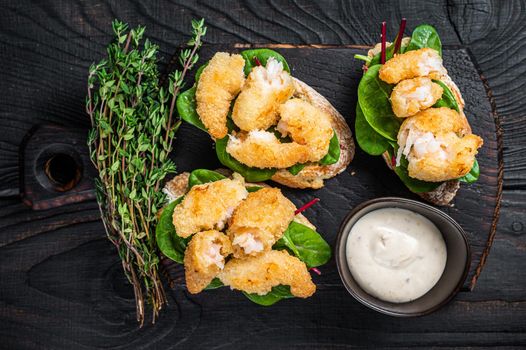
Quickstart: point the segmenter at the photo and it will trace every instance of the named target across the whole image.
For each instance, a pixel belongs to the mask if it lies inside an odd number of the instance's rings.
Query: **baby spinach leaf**
[[[219,288],[224,286],[224,285],[219,278],[217,278],[217,277],[213,279],[207,287],[205,287],[205,290],[211,290]]]
[[[270,306],[283,299],[291,298],[295,297],[290,293],[290,286],[279,285],[272,288],[271,292],[264,295],[252,294],[244,292],[243,293],[249,300],[257,304],[264,306]]]
[[[428,192],[432,191],[442,184],[442,182],[430,182],[424,181],[410,177],[408,173],[408,161],[404,155],[402,155],[399,166],[395,167],[394,171],[409,190],[415,193],[419,193]],[[390,148],[389,153],[392,158],[396,153],[396,151]]]
[[[282,238],[276,242],[273,248],[278,249],[283,249],[287,248],[309,267],[315,267],[327,263],[331,256],[331,249],[328,243],[323,239],[319,233],[308,227],[292,220]]]
[[[436,50],[442,57],[442,46],[440,38],[435,28],[430,25],[425,24],[417,26],[413,31],[410,42],[405,51],[417,50],[424,48],[430,48]]]
[[[286,169],[293,175],[297,175],[307,164],[298,163],[298,164],[292,166]]]
[[[192,171],[189,177],[188,184],[189,189],[196,185],[199,185],[220,180],[227,178],[221,174],[217,172],[205,169],[197,169]]]
[[[275,174],[276,170],[272,168],[266,169],[262,169],[249,167],[243,164],[232,157],[226,150],[227,145],[229,136],[227,136],[222,139],[217,139],[215,147],[217,156],[220,162],[225,166],[240,174],[249,182],[260,182],[265,181],[269,179]]]
[[[394,115],[389,98],[392,92],[393,86],[382,81],[378,75],[381,65],[374,65],[369,68],[360,81],[358,89],[358,100],[366,120],[375,131],[387,139],[395,141],[401,124],[400,120]]]
[[[330,141],[330,144],[328,152],[319,162],[319,164],[324,165],[329,165],[337,163],[340,157],[340,146],[338,138],[336,132],[334,132],[333,136]]]
[[[174,209],[182,200],[183,195],[176,200],[167,205],[163,210],[156,228],[156,241],[160,251],[169,258],[181,264],[183,263],[184,253],[191,238],[182,238],[177,235],[172,220]]]
[[[469,173],[466,175],[458,179],[460,181],[468,183],[472,183],[477,181],[479,177],[480,173],[479,165],[477,160],[475,159],[474,163]]]
[[[436,108],[443,107],[447,107],[455,110],[460,113],[459,107],[457,101],[448,86],[441,81],[439,80],[434,80],[432,81],[436,83],[439,85],[443,88],[443,93],[441,99],[436,102],[436,103],[432,106]]]
[[[252,192],[256,192],[262,188],[264,187],[261,186],[246,186],[246,188],[247,192],[252,193]]]
[[[355,132],[356,139],[361,149],[367,153],[371,155],[380,155],[385,152],[389,148],[389,144],[388,140],[381,135],[376,132],[369,124],[366,120],[359,103],[358,103],[356,107]]]
[[[263,66],[266,66],[268,60],[272,57],[276,59],[277,61],[282,63],[284,70],[290,73],[290,69],[287,62],[283,56],[277,52],[273,50],[269,49],[251,49],[242,51],[241,54],[245,60],[245,65],[244,69],[245,75],[249,74],[253,67],[257,66],[256,59],[253,57],[256,57]]]
[[[181,93],[177,98],[176,103],[177,111],[181,119],[190,124],[206,132],[208,132],[206,128],[200,119],[196,109],[196,97],[195,99],[196,88],[194,85],[193,87]]]

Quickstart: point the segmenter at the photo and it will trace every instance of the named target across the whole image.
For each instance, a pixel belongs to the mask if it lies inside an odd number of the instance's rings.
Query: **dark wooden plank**
[[[470,346],[484,348],[491,346],[514,348],[526,346],[525,265],[526,234],[525,221],[526,167],[524,163],[526,112],[523,98],[526,14],[524,1],[518,0],[439,0],[431,2],[394,1],[225,1],[196,3],[189,1],[80,1],[30,2],[0,2],[0,61],[3,73],[0,84],[0,197],[0,212],[0,348],[32,349],[39,348],[200,348],[209,347],[244,348],[326,348],[359,346],[438,347]],[[427,317],[410,320],[389,318],[366,309],[351,299],[339,285],[324,284],[313,299],[279,304],[274,308],[259,308],[226,289],[191,298],[180,288],[169,293],[170,305],[155,326],[147,325],[139,331],[135,323],[133,296],[112,246],[105,238],[94,201],[37,212],[26,209],[15,196],[18,191],[18,147],[24,134],[37,122],[53,122],[87,128],[88,122],[84,114],[85,74],[90,63],[101,58],[111,33],[109,22],[116,16],[134,25],[147,24],[148,35],[161,45],[166,60],[185,36],[191,17],[205,16],[210,24],[208,43],[370,44],[377,41],[380,21],[388,19],[389,33],[394,33],[401,16],[408,17],[411,27],[423,21],[437,26],[445,45],[464,45],[491,88],[504,131],[505,189],[500,222],[488,263],[474,293],[462,293],[444,309]],[[323,91],[332,100],[349,97],[350,101],[341,103],[352,105],[355,93],[339,86],[336,91]],[[210,152],[205,141],[197,152]]]

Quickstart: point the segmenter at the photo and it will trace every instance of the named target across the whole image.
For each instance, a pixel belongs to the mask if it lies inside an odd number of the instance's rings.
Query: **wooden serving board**
[[[445,47],[443,54],[445,67],[461,91],[466,102],[465,111],[474,132],[484,138],[484,144],[477,157],[481,171],[480,179],[473,185],[463,184],[451,206],[440,208],[461,224],[467,234],[472,251],[471,266],[463,290],[468,291],[474,288],[490,250],[499,214],[502,185],[502,137],[492,95],[484,79],[480,74],[468,51],[462,47]],[[317,196],[322,201],[304,213],[315,225],[333,248],[340,225],[345,216],[353,207],[369,199],[386,196],[396,196],[421,200],[409,191],[392,171],[388,170],[381,157],[371,157],[357,148],[355,157],[346,171],[335,178],[326,181],[326,186],[319,190],[300,190],[283,188],[285,194],[298,206]],[[354,59],[354,54],[364,54],[368,47],[356,46],[314,46],[270,45],[287,59],[293,75],[307,83],[327,98],[346,119],[354,133],[354,113],[357,101],[357,86],[362,75],[361,62]],[[175,143],[175,160],[179,172],[202,168],[214,169],[221,166],[216,157],[210,137],[193,126],[183,123]],[[321,267],[322,275],[313,277],[319,290],[341,284],[334,257],[329,263]],[[172,286],[178,289],[185,281],[182,267],[165,258],[162,262]],[[217,51],[237,52],[253,46],[241,45],[209,45],[202,48],[200,62],[205,62]],[[227,289],[212,293],[230,293]],[[350,297],[343,302],[352,302]],[[263,44],[257,47],[270,47]]]

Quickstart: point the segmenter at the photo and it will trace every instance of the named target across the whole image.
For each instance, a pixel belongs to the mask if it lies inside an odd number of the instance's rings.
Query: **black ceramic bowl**
[[[341,226],[336,245],[336,260],[339,273],[345,287],[353,297],[366,306],[379,312],[393,316],[407,317],[425,315],[438,309],[447,303],[461,288],[466,278],[470,264],[470,252],[469,245],[463,230],[457,222],[441,211],[431,206],[417,201],[394,197],[385,197],[371,200],[363,203],[353,209],[347,216]],[[447,247],[447,259],[444,271],[439,280],[433,288],[420,298],[406,303],[394,303],[381,300],[366,293],[354,279],[348,267],[346,256],[346,248],[347,238],[353,225],[363,216],[369,212],[382,208],[398,208],[410,210],[422,215],[434,223],[441,232]]]

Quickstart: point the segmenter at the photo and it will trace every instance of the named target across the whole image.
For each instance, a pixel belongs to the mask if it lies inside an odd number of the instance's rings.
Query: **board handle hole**
[[[70,190],[78,184],[81,178],[82,170],[78,161],[72,155],[64,153],[50,154],[43,163],[43,170],[47,180],[44,186],[59,192],[65,192]]]

